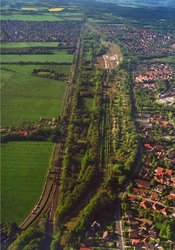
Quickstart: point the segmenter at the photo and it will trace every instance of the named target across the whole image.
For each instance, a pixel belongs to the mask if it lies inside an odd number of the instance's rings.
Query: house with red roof
[[[132,241],[132,245],[137,245],[141,243],[141,240],[139,239],[133,239]]]
[[[164,175],[163,174],[164,169],[161,167],[157,167],[155,170],[156,175],[160,176]]]
[[[172,173],[174,172],[170,169],[164,169],[160,167],[159,166],[156,170],[155,168],[155,175],[154,179],[163,184],[165,184],[169,186],[173,186],[173,182],[174,184],[172,177]]]
[[[169,122],[167,121],[162,121],[158,124],[161,126],[165,127],[169,126]]]
[[[155,192],[153,191],[151,194],[151,199],[157,201],[159,199],[159,195]]]
[[[28,135],[28,131],[26,130],[19,130],[19,132],[18,133],[22,136],[27,136]]]
[[[146,144],[143,145],[149,150],[152,150],[153,148],[151,145],[146,143]]]
[[[136,182],[137,186],[147,188],[145,189],[150,189],[151,185],[151,183],[147,181],[145,181],[141,179],[136,179]]]
[[[165,174],[166,172],[166,174],[171,176],[173,171],[169,169],[166,169]]]
[[[136,196],[134,195],[129,195],[128,200],[133,203],[136,203]]]

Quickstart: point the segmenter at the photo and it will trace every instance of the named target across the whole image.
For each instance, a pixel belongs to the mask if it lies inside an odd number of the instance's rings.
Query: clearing
[[[104,68],[110,71],[114,69],[118,66],[120,61],[122,60],[120,51],[119,50],[119,49],[116,44],[111,43],[103,42],[106,47],[108,47],[108,51],[107,54],[104,55],[100,57],[97,57],[96,60],[97,64],[96,65],[100,68]]]

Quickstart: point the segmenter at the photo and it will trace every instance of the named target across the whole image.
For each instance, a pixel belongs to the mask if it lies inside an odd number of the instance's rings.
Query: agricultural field
[[[50,118],[57,117],[61,109],[64,94],[66,87],[66,82],[59,80],[52,80],[52,79],[34,76],[31,74],[33,70],[39,68],[43,68],[43,65],[5,65],[1,67],[2,71],[2,85],[1,89],[2,93],[2,126],[16,125],[20,122],[24,121],[28,122],[32,122],[41,118],[39,117]],[[68,74],[70,66],[64,65],[54,65],[52,69],[60,73]],[[51,69],[51,65],[45,67]]]
[[[2,205],[1,216],[2,222],[14,222],[14,221],[18,224],[26,217],[36,203],[40,196],[45,179],[53,147],[53,143],[43,142],[11,142],[6,144],[2,144],[1,148],[2,152],[2,157],[1,161],[2,163],[1,172],[2,180],[1,184],[2,200]]]
[[[14,20],[31,21],[61,21],[61,20],[58,16],[51,14],[41,14],[43,15],[35,14],[31,15],[25,14],[13,14],[11,15],[2,15],[0,16],[0,20]]]
[[[33,62],[45,63],[49,62],[66,63],[71,63],[73,58],[73,55],[68,53],[64,51],[57,51],[52,54],[35,54],[11,55],[2,55],[1,58],[1,62],[3,63],[7,62],[8,63],[28,62],[28,63]]]
[[[1,48],[19,48],[34,47],[58,47],[59,43],[60,42],[4,42],[6,43],[1,43]]]
[[[55,21],[73,21],[75,20],[80,21],[82,20],[82,16],[77,15],[67,15],[67,13],[65,13],[61,15],[57,12],[53,11],[48,11],[51,13],[43,13],[41,14],[37,13],[33,13],[29,15],[24,13],[15,13],[11,15],[0,15],[0,20],[10,20],[27,21],[50,21],[48,22]]]

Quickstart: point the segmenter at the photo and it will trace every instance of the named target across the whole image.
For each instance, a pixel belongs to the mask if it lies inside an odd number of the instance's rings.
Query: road
[[[121,200],[123,196],[123,193],[121,193],[120,192],[119,197],[117,201],[116,212],[115,218],[116,216],[115,225],[115,229],[118,235],[118,243],[119,241],[118,248],[116,249],[124,250],[124,245],[123,230],[122,223],[121,208]]]

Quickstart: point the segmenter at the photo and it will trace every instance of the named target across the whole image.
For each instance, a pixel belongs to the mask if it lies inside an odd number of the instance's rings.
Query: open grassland
[[[59,44],[59,42],[8,42],[4,43],[1,43],[1,48],[19,48],[34,47],[57,47]]]
[[[1,158],[2,165],[1,172],[2,176],[1,191],[2,196],[1,211],[1,218],[2,222],[14,222],[20,223],[28,214],[34,206],[39,198],[41,194],[47,171],[51,155],[53,144],[46,142],[11,142],[6,144],[2,144],[1,148],[2,152],[2,160]]]
[[[2,111],[2,126],[16,125],[20,122],[24,121],[28,122],[32,122],[41,118],[39,117],[50,118],[57,117],[61,109],[63,99],[66,86],[65,82],[31,75],[33,69],[39,68],[39,65],[26,65],[22,66],[18,65],[4,65],[2,68],[2,84],[1,88],[2,96],[2,103],[1,107]],[[55,65],[55,69],[57,66],[57,72],[62,73],[68,73],[68,68],[64,65],[60,67]],[[43,65],[40,66],[43,68]]]
[[[73,56],[72,54],[69,54],[64,51],[58,51],[51,54],[35,54],[11,55],[2,55],[1,58],[2,63],[6,62],[9,63],[27,62],[29,63],[32,62],[37,62],[41,63],[46,62],[44,63],[51,62],[63,63],[66,62],[72,62]]]

